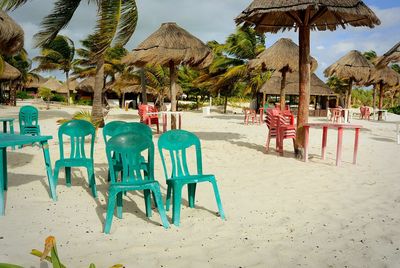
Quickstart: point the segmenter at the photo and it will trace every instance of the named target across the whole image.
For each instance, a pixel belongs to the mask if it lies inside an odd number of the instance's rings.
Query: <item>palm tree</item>
[[[340,79],[336,76],[332,76],[328,78],[327,84],[335,93],[339,94],[340,102],[340,106],[344,107],[345,105],[346,93],[348,89],[349,85],[348,84],[345,80]]]
[[[69,78],[70,72],[73,67],[73,62],[75,53],[75,49],[74,42],[69,38],[65,36],[61,35],[57,35],[53,40],[43,46],[41,51],[41,55],[33,58],[33,60],[38,62],[40,64],[34,69],[37,71],[50,71],[59,70],[63,71],[66,77],[67,93],[67,103],[70,104],[70,95]]]
[[[94,33],[90,36],[94,41],[91,45],[92,49],[95,53],[96,71],[96,78],[92,111],[93,120],[104,123],[104,119],[102,107],[102,90],[104,83],[104,55],[107,49],[113,44],[123,46],[127,43],[134,32],[136,28],[138,16],[137,8],[135,0],[73,0],[56,0],[52,12],[43,19],[41,31],[35,35],[36,47],[42,47],[47,44],[57,36],[60,30],[67,26],[79,6],[82,2],[91,3],[95,3],[98,7],[97,21]],[[15,9],[30,1],[28,0],[0,0],[0,7],[5,8],[8,10]]]

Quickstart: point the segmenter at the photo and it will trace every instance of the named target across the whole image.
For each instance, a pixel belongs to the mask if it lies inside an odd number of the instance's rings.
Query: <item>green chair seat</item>
[[[106,153],[109,166],[109,171],[111,179],[108,194],[108,199],[106,219],[104,228],[104,232],[108,234],[110,231],[115,207],[117,207],[117,216],[122,219],[123,197],[123,192],[132,191],[143,190],[147,218],[152,216],[150,191],[152,191],[164,228],[168,228],[169,224],[166,216],[161,194],[159,183],[154,180],[154,145],[150,137],[144,134],[128,132],[123,132],[110,138],[106,144]],[[144,177],[142,166],[142,154],[147,151],[147,173]],[[122,168],[120,172],[116,170],[115,158]],[[119,175],[120,179],[118,180]]]
[[[66,182],[67,186],[71,186],[71,167],[83,167],[87,169],[88,179],[88,184],[91,189],[93,197],[97,198],[97,192],[95,180],[93,154],[94,156],[95,127],[90,122],[83,120],[72,120],[65,123],[59,128],[58,133],[60,155],[60,159],[56,161],[55,165],[53,178],[57,187],[60,168],[65,168]],[[70,144],[69,154],[66,153],[64,149],[64,137],[66,137]],[[85,148],[85,142],[88,138],[90,140],[89,149]],[[85,151],[89,150],[89,154]]]
[[[196,187],[198,183],[205,182],[209,182],[212,184],[219,212],[221,218],[225,220],[225,215],[223,209],[215,176],[210,174],[203,174],[202,167],[202,157],[200,140],[197,136],[190,132],[182,130],[171,130],[161,135],[158,141],[158,147],[162,162],[167,185],[166,211],[169,210],[171,196],[173,193],[173,210],[172,219],[174,225],[179,226],[180,222],[180,211],[181,203],[182,187],[186,185],[188,186],[188,199],[190,208],[194,208]],[[197,174],[193,175],[189,173],[189,167],[187,163],[187,149],[193,146],[195,147],[196,157],[196,162]],[[170,172],[168,170],[166,163],[166,155],[164,155],[165,150],[169,152],[169,157],[171,165]]]

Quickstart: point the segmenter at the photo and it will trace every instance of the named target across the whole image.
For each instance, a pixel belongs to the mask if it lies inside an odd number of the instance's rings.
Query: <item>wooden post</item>
[[[378,109],[380,110],[382,109],[383,105],[383,101],[384,95],[383,97],[384,91],[384,85],[382,81],[380,81],[379,84],[379,100]],[[382,120],[382,112],[380,111],[378,114],[378,120]]]
[[[170,77],[171,103],[171,111],[173,112],[177,111],[176,92],[176,73],[175,66],[173,61],[170,61],[169,63],[170,73]],[[175,114],[171,114],[171,129],[176,129],[176,116]]]
[[[310,95],[310,68],[311,64],[310,59],[310,28],[307,24],[306,26],[299,26],[299,51],[300,55],[299,64],[299,101],[297,121],[297,131],[295,149],[295,153],[297,157],[301,158],[303,153],[305,134],[304,130],[303,125],[308,122],[309,105]]]
[[[351,108],[351,102],[352,86],[353,82],[352,78],[349,79],[349,83],[348,94],[346,104],[346,108],[349,109]]]
[[[286,101],[285,103],[285,98],[286,98],[285,94],[286,78],[287,69],[286,67],[281,71],[282,77],[281,81],[280,96],[280,106],[282,111],[286,110],[285,109]]]
[[[145,76],[145,72],[144,68],[146,67],[142,67],[140,70],[141,84],[142,103],[146,105],[147,105],[147,94],[146,85]]]
[[[373,107],[374,112],[376,109],[376,89],[377,85],[375,83],[373,86],[373,105],[372,103]]]
[[[263,107],[264,107],[266,103],[266,92],[261,93],[263,94],[262,108]]]

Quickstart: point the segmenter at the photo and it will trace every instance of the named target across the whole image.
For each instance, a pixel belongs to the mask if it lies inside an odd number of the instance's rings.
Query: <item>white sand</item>
[[[200,184],[196,198],[196,209],[182,207],[180,228],[173,226],[166,230],[160,226],[160,218],[156,211],[149,221],[145,216],[142,193],[129,193],[125,199],[123,220],[114,217],[110,236],[102,233],[105,214],[107,183],[104,144],[101,138],[96,142],[95,168],[99,199],[93,199],[88,189],[85,170],[73,170],[72,188],[65,187],[64,172],[60,173],[57,203],[50,200],[41,149],[35,146],[8,152],[9,189],[7,196],[6,216],[0,218],[0,262],[11,262],[28,267],[48,267],[29,254],[32,248],[42,249],[44,240],[49,234],[56,237],[61,260],[69,267],[87,267],[91,261],[103,268],[116,263],[122,263],[129,267],[366,267],[400,267],[400,145],[395,144],[395,128],[394,124],[352,120],[366,127],[361,131],[358,165],[351,164],[353,148],[353,131],[344,131],[343,167],[335,167],[336,130],[329,130],[327,160],[320,160],[321,130],[312,129],[310,135],[311,147],[309,164],[294,159],[290,140],[285,142],[285,157],[278,157],[273,148],[268,155],[263,152],[267,131],[265,125],[243,125],[242,115],[228,115],[214,114],[208,119],[200,113],[184,113],[183,128],[197,134],[202,139],[204,171],[216,175],[227,220],[223,222],[216,214],[217,209],[210,184]],[[59,157],[56,120],[74,112],[71,107],[40,112],[42,133],[53,135],[50,148],[53,165]],[[112,110],[106,121],[116,120],[139,121],[135,111]],[[165,198],[166,186],[158,152],[155,165],[157,178],[161,184]],[[0,107],[0,116],[17,116],[18,108]],[[155,145],[159,135],[155,135]]]

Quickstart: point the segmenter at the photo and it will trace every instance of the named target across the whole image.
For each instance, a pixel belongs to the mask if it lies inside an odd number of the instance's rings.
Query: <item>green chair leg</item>
[[[157,205],[161,220],[164,228],[166,229],[169,227],[169,223],[167,219],[166,214],[162,200],[161,194],[160,190],[159,185],[155,185],[152,189],[152,193],[153,192],[155,197],[155,201]]]
[[[146,215],[147,217],[151,217],[152,215],[151,203],[151,199],[150,190],[147,189],[143,191],[144,193],[144,197],[146,209]]]
[[[71,187],[71,167],[65,167],[65,169],[66,183],[67,187]]]
[[[115,205],[116,200],[116,194],[115,192],[111,190],[109,193],[108,200],[107,211],[105,225],[104,229],[104,233],[109,234],[110,232]]]
[[[53,181],[54,180],[55,185],[59,184],[58,183],[59,174],[59,170],[60,168],[58,164],[57,166],[57,162],[54,169]]]
[[[215,180],[212,180],[211,182],[213,186],[215,197],[219,211],[219,212],[221,219],[225,220],[225,216],[224,212],[220,198],[219,192],[217,184]]]
[[[48,148],[48,143],[46,142],[41,143],[41,144],[43,152],[46,169],[48,180],[49,185],[50,189],[51,199],[52,197],[53,201],[57,201],[56,187],[57,183],[53,176],[52,171],[50,156]]]
[[[173,185],[173,211],[172,220],[174,225],[179,226],[180,220],[180,211],[181,203],[182,189],[182,185],[178,183],[177,183]]]
[[[168,183],[167,184],[167,190],[166,205],[166,211],[169,211],[170,205],[171,194],[172,190],[172,186]]]
[[[92,194],[94,198],[97,198],[97,190],[95,180],[95,178],[93,166],[87,168],[89,183],[90,189],[91,187]]]
[[[4,185],[5,179],[7,175],[7,163],[6,148],[2,148],[0,152],[0,196],[0,216],[5,215],[5,209],[4,194],[4,190],[5,186]]]
[[[196,183],[191,183],[189,184],[188,185],[188,193],[189,207],[194,208],[195,206],[195,195],[196,187]]]
[[[7,165],[7,153],[6,149],[8,148],[2,148],[0,153],[1,155],[2,162],[3,164],[2,168],[3,184],[3,189],[1,190],[7,191],[8,187],[8,182]]]
[[[117,195],[117,217],[120,219],[122,219],[123,205],[123,197],[122,192],[118,192]]]

